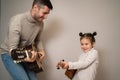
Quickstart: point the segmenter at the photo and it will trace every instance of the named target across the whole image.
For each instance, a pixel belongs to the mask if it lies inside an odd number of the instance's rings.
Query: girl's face
[[[85,53],[89,51],[93,48],[93,45],[88,38],[84,38],[80,40],[81,46],[81,48]]]

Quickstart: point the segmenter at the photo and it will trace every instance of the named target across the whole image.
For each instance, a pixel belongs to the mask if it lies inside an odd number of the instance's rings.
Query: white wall
[[[120,42],[119,44],[120,38],[119,34],[120,28],[120,0],[51,0],[53,4],[54,8],[52,12],[50,14],[48,18],[45,22],[45,28],[43,36],[44,44],[46,52],[46,56],[43,63],[45,67],[45,71],[39,74],[38,73],[39,80],[67,80],[67,79],[64,74],[64,70],[57,70],[56,68],[56,64],[60,59],[64,59],[68,61],[75,61],[79,55],[81,51],[79,45],[80,47],[79,40],[79,35],[78,37],[79,32],[90,32],[97,31],[98,35],[96,37],[96,46],[94,46],[98,49],[100,58],[100,63],[98,71],[97,79],[95,80],[119,80],[120,78],[119,73],[120,75],[120,64],[119,60],[120,56],[120,47],[119,49]],[[0,41],[1,43],[4,39],[8,25],[8,20],[9,22],[10,17],[18,13],[21,13],[27,11],[31,8],[32,0],[1,0],[1,16],[0,37]],[[0,62],[0,80],[12,80],[5,69],[4,68],[1,61]]]

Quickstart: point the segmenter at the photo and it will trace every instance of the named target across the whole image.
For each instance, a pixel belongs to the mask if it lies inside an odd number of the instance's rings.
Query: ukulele
[[[71,70],[66,69],[65,74],[70,80],[72,80],[77,70],[78,69],[69,69]],[[64,66],[62,65],[64,64],[58,63],[58,65],[57,69],[60,69],[60,66]],[[64,62],[64,60],[59,61],[62,62]]]

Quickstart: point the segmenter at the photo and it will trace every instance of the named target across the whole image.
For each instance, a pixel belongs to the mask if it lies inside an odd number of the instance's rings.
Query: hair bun
[[[93,34],[91,35],[96,36],[97,34],[97,32],[93,32]]]
[[[81,32],[80,31],[79,36],[83,36],[83,33]]]

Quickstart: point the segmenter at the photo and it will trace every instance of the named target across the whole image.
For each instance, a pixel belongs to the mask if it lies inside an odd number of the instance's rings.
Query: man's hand
[[[39,62],[40,62],[44,59],[45,55],[45,54],[44,50],[40,50],[38,53],[40,56]]]
[[[31,58],[28,57],[24,59],[26,62],[34,62],[35,61],[37,56],[37,52],[35,51],[31,51],[32,55]]]

